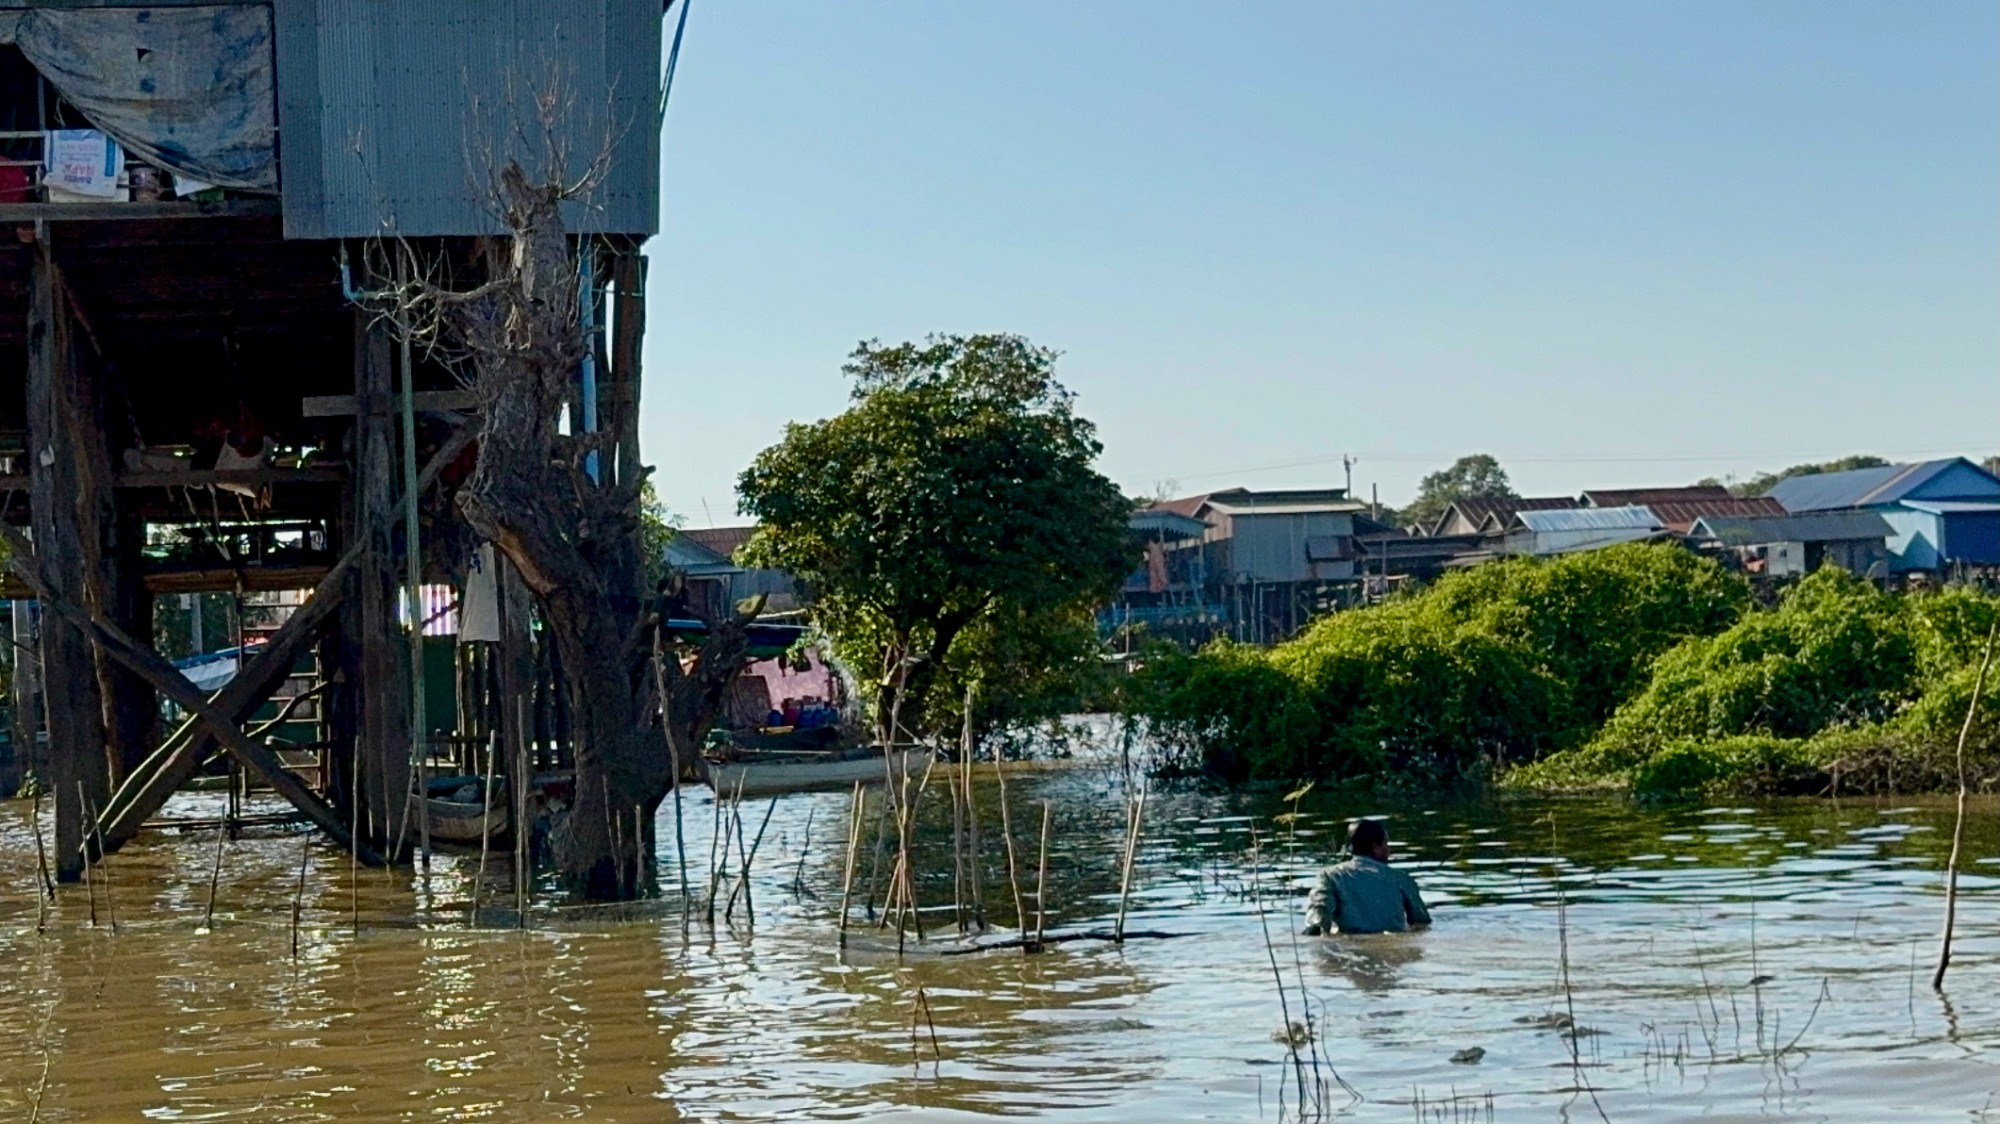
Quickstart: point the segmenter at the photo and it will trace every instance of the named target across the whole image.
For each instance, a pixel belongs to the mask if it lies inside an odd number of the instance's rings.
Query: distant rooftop
[[[1740,517],[1783,516],[1787,511],[1782,504],[1768,496],[1750,497],[1725,496],[1720,498],[1705,498],[1691,501],[1655,502],[1647,505],[1667,528],[1679,534],[1687,534],[1696,521],[1706,517]]]
[[[1602,530],[1662,530],[1664,526],[1651,508],[1640,505],[1624,505],[1612,507],[1587,507],[1568,509],[1517,512],[1514,517],[1522,526],[1539,533],[1569,531]]]
[[[1586,506],[1603,508],[1627,506],[1647,506],[1666,503],[1681,503],[1734,498],[1724,485],[1697,484],[1688,486],[1623,489],[1589,489],[1583,492],[1583,502]]]
[[[1690,531],[1691,536],[1737,547],[1782,542],[1830,542],[1883,540],[1892,534],[1892,529],[1882,516],[1874,512],[1852,510],[1802,513],[1764,517],[1705,516],[1697,520]]]
[[[1837,472],[1794,476],[1778,482],[1767,494],[1792,512],[1863,507],[1901,502],[1921,491],[1925,500],[1984,499],[2000,496],[2000,479],[1963,457],[1953,457],[1912,464],[1891,465]],[[1957,476],[1947,481],[1948,473]]]
[[[676,531],[676,537],[691,540],[725,560],[733,561],[736,553],[758,529],[753,525],[747,526],[686,529]]]

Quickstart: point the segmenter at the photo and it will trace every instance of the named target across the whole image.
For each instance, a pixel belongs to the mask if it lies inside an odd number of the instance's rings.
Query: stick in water
[[[291,943],[292,957],[296,962],[300,949],[300,928],[302,917],[302,904],[309,858],[311,838],[310,834],[302,834],[301,860],[292,911],[291,924]]]
[[[228,831],[226,819],[218,825],[218,837],[212,865],[209,889],[202,930],[212,932],[213,927],[213,918],[219,883],[219,875],[223,857],[224,845]]]
[[[1967,743],[1976,719],[1980,698],[1992,660],[1996,631],[2000,631],[2000,617],[1996,617],[1987,635],[1982,658],[1957,744],[1956,755],[1958,786],[1954,832],[1947,870],[1945,911],[1938,960],[1932,982],[1934,990],[1941,990],[1950,961],[1954,928],[1959,864],[1963,838],[1968,785],[1965,755]]]
[[[1133,870],[1143,824],[1146,791],[1142,787],[1129,809],[1127,838],[1123,857],[1119,905],[1114,932],[1115,943],[1122,943]]]
[[[1018,875],[1014,839],[1012,835],[1007,791],[1000,753],[996,747],[994,759],[999,796],[999,801],[1008,877],[1016,910],[1017,927],[1025,940],[1028,933],[1028,917],[1025,911]]]
[[[101,819],[94,801],[86,801],[91,823],[91,833],[96,842],[97,862],[101,864],[107,856],[101,826]],[[113,881],[107,868],[102,879],[105,903],[109,924],[114,934],[118,931],[118,926],[113,898]]]
[[[863,783],[856,781],[850,808],[847,848],[840,913],[838,924],[838,944],[844,948],[846,944],[846,935],[853,884],[858,855],[858,847],[865,804]]]
[[[485,875],[490,844],[490,833],[495,761],[498,732],[489,733],[485,774],[482,784],[481,848],[479,862],[472,892],[468,923],[477,926],[480,899]]]
[[[1052,807],[1050,802],[1045,800],[1043,804],[1043,809],[1036,895],[1037,899],[1037,909],[1035,946],[1038,950],[1045,934],[1046,910],[1046,886],[1047,860]]]
[[[56,897],[55,883],[50,875],[40,818],[41,786],[36,784],[31,812],[31,820],[36,842],[38,866],[42,887],[42,891],[46,901],[53,902]]]
[[[84,859],[82,873],[89,904],[90,923],[93,928],[98,924],[95,889],[91,874],[91,865],[89,850],[89,835],[86,831],[81,845]],[[79,816],[86,804],[83,784],[79,781],[76,786],[79,805]]]

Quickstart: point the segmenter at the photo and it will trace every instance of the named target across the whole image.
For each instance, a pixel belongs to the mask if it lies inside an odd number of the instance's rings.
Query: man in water
[[[1386,830],[1378,820],[1355,820],[1349,835],[1350,860],[1324,870],[1308,901],[1306,934],[1396,932],[1427,926],[1432,922],[1415,881],[1408,875],[1391,867]]]

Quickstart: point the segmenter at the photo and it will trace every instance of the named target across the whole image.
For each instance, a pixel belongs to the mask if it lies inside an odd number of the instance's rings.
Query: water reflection
[[[678,897],[619,909],[538,909],[525,929],[512,928],[505,869],[489,865],[480,928],[465,925],[477,856],[442,856],[429,874],[354,871],[344,857],[276,829],[227,844],[212,933],[202,931],[214,834],[151,835],[112,861],[94,929],[82,887],[66,888],[38,934],[34,843],[24,804],[0,805],[0,955],[13,968],[0,998],[0,1119],[26,1119],[39,1089],[42,1120],[589,1120],[1050,1116],[1073,1119],[1243,1119],[1277,1112],[1284,1024],[1310,1014],[1318,1054],[1364,1096],[1344,1117],[1404,1121],[1458,1093],[1502,1119],[1596,1118],[1575,1092],[1579,1068],[1617,1121],[1753,1114],[1781,1119],[1979,1118],[2000,1080],[1988,1060],[2000,1042],[2000,843],[1992,801],[1977,804],[1949,996],[1928,990],[1949,809],[1930,800],[1649,808],[1599,800],[1394,806],[1310,796],[1291,825],[1274,825],[1270,798],[1165,791],[1153,794],[1128,925],[1172,938],[957,956],[951,934],[897,956],[888,932],[858,924],[843,952],[833,922],[845,858],[824,825],[845,823],[845,794],[781,800],[753,882],[758,924],[683,931]],[[1116,909],[1122,804],[1115,773],[1024,776],[1010,785],[1018,847],[1028,856],[1044,799],[1053,807],[1049,928],[1101,926]],[[1439,922],[1430,932],[1311,941],[1294,936],[1314,871],[1337,857],[1344,820],[1359,813],[1388,817],[1399,861],[1421,880]],[[951,899],[948,814],[935,805],[924,822],[922,898],[935,907]],[[995,919],[1012,921],[990,786],[986,899]],[[713,812],[696,796],[685,825],[699,881]],[[306,864],[297,957],[289,918]]]

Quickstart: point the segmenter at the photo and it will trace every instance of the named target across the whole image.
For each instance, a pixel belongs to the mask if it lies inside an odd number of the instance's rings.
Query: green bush
[[[1232,785],[1253,779],[1286,779],[1306,773],[1318,735],[1317,714],[1295,680],[1271,666],[1263,651],[1221,640],[1192,656],[1166,649],[1152,655],[1128,690],[1128,705],[1148,720],[1161,758],[1156,764],[1163,773],[1204,773]]]
[[[1815,787],[1821,770],[1803,740],[1750,735],[1711,741],[1679,741],[1668,743],[1632,770],[1629,784],[1635,796],[1665,798],[1810,790]]]
[[[1885,720],[1916,697],[1917,645],[1898,599],[1838,569],[1825,568],[1796,585],[1772,611],[1750,614],[1716,636],[1689,640],[1657,661],[1647,688],[1616,711],[1596,740],[1603,744],[1646,747],[1677,739],[1718,739],[1751,733],[1800,739],[1835,725],[1858,725]]]
[[[1513,559],[1448,577],[1429,590],[1375,607],[1332,614],[1267,653],[1228,644],[1153,661],[1134,686],[1132,711],[1152,725],[1172,770],[1198,768],[1221,778],[1335,778],[1389,774],[1405,780],[1451,779],[1486,761],[1518,761],[1584,741],[1613,709],[1640,688],[1654,659],[1684,639],[1728,628],[1751,601],[1744,582],[1674,546],[1634,544],[1552,560]]]

